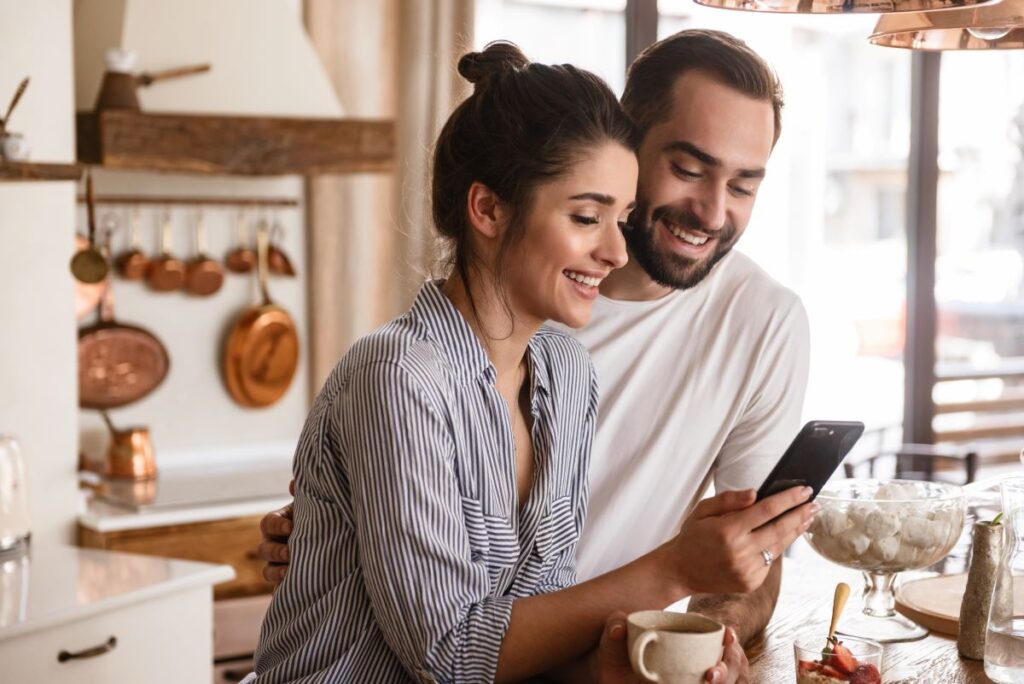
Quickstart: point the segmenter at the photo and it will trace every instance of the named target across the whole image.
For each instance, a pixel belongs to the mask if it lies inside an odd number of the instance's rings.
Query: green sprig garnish
[[[995,526],[1000,525],[1003,517],[1003,512],[998,513],[993,520],[987,523],[987,524],[991,526]]]

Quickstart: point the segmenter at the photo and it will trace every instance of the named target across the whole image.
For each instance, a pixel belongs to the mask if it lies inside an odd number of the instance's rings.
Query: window
[[[689,27],[724,30],[748,42],[778,73],[784,88],[783,133],[771,159],[753,218],[737,247],[801,296],[809,315],[812,343],[811,372],[804,414],[809,418],[857,419],[876,429],[902,422],[903,380],[902,362],[906,263],[905,196],[910,120],[910,53],[876,47],[866,42],[876,17],[776,15],[727,11],[703,7],[688,0],[659,0],[659,38]]]
[[[602,77],[618,95],[622,93],[625,76],[625,0],[477,0],[475,20],[475,48],[480,49],[492,40],[505,39],[516,43],[531,60],[546,63],[570,63],[589,70]]]

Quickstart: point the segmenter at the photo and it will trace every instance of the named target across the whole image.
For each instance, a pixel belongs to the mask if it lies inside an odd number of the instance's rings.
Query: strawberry
[[[819,671],[823,667],[819,662],[811,661],[799,660],[799,670],[803,672],[815,672]]]
[[[881,684],[881,678],[878,669],[872,664],[864,664],[857,667],[850,675],[849,682],[852,684]]]
[[[852,674],[857,668],[858,664],[856,658],[853,656],[851,651],[840,643],[837,640],[833,646],[831,655],[827,658],[827,664],[831,666],[845,674]]]
[[[823,665],[820,671],[822,675],[844,681],[846,681],[848,676],[844,673],[826,664],[827,665]]]

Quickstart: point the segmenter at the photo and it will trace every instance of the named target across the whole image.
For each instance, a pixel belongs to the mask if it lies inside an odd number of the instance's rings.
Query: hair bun
[[[527,66],[531,63],[515,44],[505,41],[495,41],[487,45],[482,52],[473,52],[465,54],[458,62],[458,71],[463,77],[475,85],[482,83],[496,74],[513,71]]]

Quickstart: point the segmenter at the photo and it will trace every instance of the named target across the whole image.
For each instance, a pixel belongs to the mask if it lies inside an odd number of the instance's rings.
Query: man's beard
[[[627,229],[623,233],[631,258],[636,260],[649,276],[657,283],[675,289],[684,290],[696,286],[710,273],[712,269],[731,249],[738,237],[735,226],[729,221],[719,230],[710,230],[703,226],[699,218],[691,212],[679,211],[667,206],[655,208],[648,223],[649,204],[639,203],[629,217]],[[680,228],[712,236],[716,239],[714,250],[710,255],[699,260],[686,257],[671,251],[659,251],[655,243],[656,224],[660,218]]]

